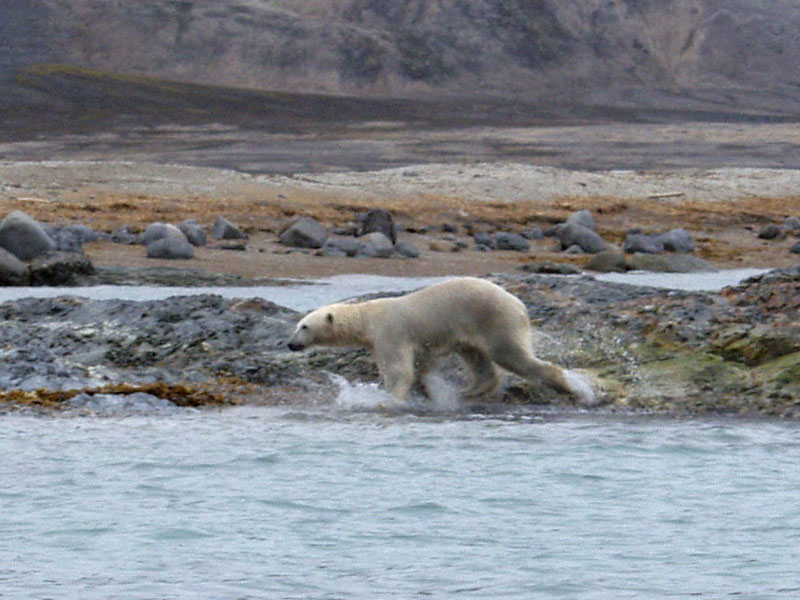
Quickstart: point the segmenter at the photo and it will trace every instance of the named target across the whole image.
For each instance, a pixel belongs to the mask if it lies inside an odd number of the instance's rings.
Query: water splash
[[[458,390],[447,381],[439,373],[430,373],[424,377],[424,385],[429,397],[412,393],[405,402],[399,401],[380,385],[376,383],[353,383],[341,376],[334,374],[330,374],[331,380],[339,388],[333,403],[339,408],[348,411],[424,412],[451,413],[461,410],[461,396]]]

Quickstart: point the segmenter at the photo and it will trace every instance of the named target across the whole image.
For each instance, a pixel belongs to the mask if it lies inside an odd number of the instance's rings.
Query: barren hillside
[[[563,97],[586,105],[743,105],[777,111],[796,111],[800,70],[800,4],[789,0],[751,2],[744,0],[408,0],[171,0],[4,0],[0,23],[3,51],[0,55],[0,79],[36,63],[53,62],[187,81],[288,91],[407,96],[481,93],[530,99]]]

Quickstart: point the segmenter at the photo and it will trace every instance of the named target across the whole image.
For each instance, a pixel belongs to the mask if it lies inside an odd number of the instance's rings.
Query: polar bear
[[[290,350],[299,351],[314,345],[367,347],[372,352],[387,390],[399,401],[404,401],[418,377],[426,385],[426,375],[444,355],[456,353],[472,373],[472,385],[466,394],[466,398],[477,398],[496,391],[500,380],[495,364],[526,379],[538,379],[558,391],[570,394],[582,403],[591,404],[595,398],[590,386],[581,376],[534,357],[531,347],[529,318],[523,303],[498,285],[478,278],[463,277],[449,280],[402,296],[355,303],[336,303],[316,309],[300,320],[288,342]]]

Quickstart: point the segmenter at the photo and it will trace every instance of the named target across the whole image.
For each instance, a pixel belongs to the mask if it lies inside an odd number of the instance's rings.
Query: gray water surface
[[[183,411],[175,415],[102,418],[47,417],[12,414],[0,416],[0,597],[25,599],[374,598],[788,598],[800,598],[800,443],[796,424],[765,421],[683,421],[540,413],[492,416],[386,414],[331,407],[322,409],[240,408],[218,412]]]

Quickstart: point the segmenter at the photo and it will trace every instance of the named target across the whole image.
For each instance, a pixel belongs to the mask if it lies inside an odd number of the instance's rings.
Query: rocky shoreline
[[[377,382],[379,377],[370,356],[360,350],[321,350],[296,355],[285,348],[285,339],[300,314],[262,299],[228,300],[216,295],[185,296],[146,302],[90,300],[67,292],[59,298],[25,299],[0,304],[4,324],[0,336],[4,367],[0,377],[0,410],[92,410],[94,399],[138,397],[180,406],[213,406],[246,403],[269,404],[330,404],[338,391],[332,373],[353,382]],[[541,356],[586,373],[596,381],[601,401],[596,409],[684,415],[723,414],[800,418],[800,267],[773,271],[717,293],[690,293],[601,282],[591,277],[507,273],[490,276],[524,301],[538,333],[533,343]],[[509,376],[501,394],[484,405],[464,408],[478,411],[488,406],[572,406],[569,398]],[[464,385],[461,369],[455,363],[445,366],[444,375],[455,387]]]

